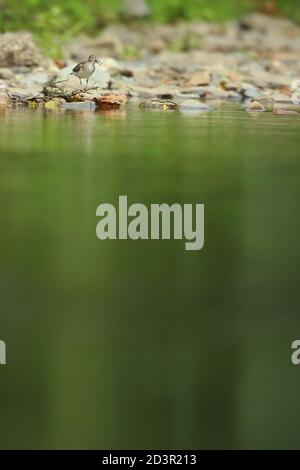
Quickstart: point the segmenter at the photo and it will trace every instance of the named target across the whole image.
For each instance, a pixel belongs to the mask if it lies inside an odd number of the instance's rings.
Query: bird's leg
[[[86,87],[86,91],[88,87],[89,77],[87,78]]]
[[[81,90],[82,88],[82,82],[81,78],[79,78],[80,82]]]

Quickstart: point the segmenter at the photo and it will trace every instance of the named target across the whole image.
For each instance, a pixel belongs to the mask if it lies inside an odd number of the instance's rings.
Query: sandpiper
[[[104,64],[93,55],[90,55],[87,61],[83,62],[80,63],[75,66],[71,74],[76,76],[80,81],[81,88],[82,86],[82,79],[86,79],[86,88],[84,89],[87,89],[88,83],[90,76],[94,73],[95,69],[95,64],[102,65]]]

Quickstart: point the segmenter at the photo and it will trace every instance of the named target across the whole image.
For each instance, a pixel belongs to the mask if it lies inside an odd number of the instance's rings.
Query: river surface
[[[75,110],[0,109],[0,337],[7,345],[7,365],[0,367],[0,448],[117,448],[178,449],[299,448],[300,369],[291,364],[291,343],[300,337],[300,302],[299,298],[300,234],[299,206],[300,200],[300,117],[279,117],[268,113],[246,115],[239,106],[218,105],[214,112],[197,115],[141,110],[133,105],[118,111],[100,113]],[[119,195],[128,195],[128,203],[205,203],[205,245],[202,251],[186,251],[182,240],[117,240],[101,241],[96,238],[96,207],[104,202],[117,205]]]

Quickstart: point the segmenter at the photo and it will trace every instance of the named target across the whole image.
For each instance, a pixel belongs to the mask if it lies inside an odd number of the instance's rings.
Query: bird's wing
[[[73,72],[78,72],[80,70],[83,63],[83,62],[78,64],[73,68]]]

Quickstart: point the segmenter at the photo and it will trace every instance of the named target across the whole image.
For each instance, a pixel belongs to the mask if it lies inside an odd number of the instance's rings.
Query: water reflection
[[[269,114],[251,119],[236,108],[221,108],[213,113],[189,118],[178,113],[154,113],[130,108],[112,112],[7,109],[0,114],[0,193],[1,215],[0,248],[0,293],[1,297],[0,336],[7,342],[9,367],[0,370],[1,447],[58,448],[200,448],[287,447],[298,446],[294,420],[298,407],[299,373],[289,365],[289,347],[299,328],[299,305],[297,275],[299,228],[297,202],[299,198],[298,118],[287,123]],[[206,245],[204,251],[194,254],[184,252],[181,241],[100,242],[95,235],[97,205],[102,202],[116,203],[120,194],[128,195],[130,203],[177,202],[204,202],[206,206]]]

